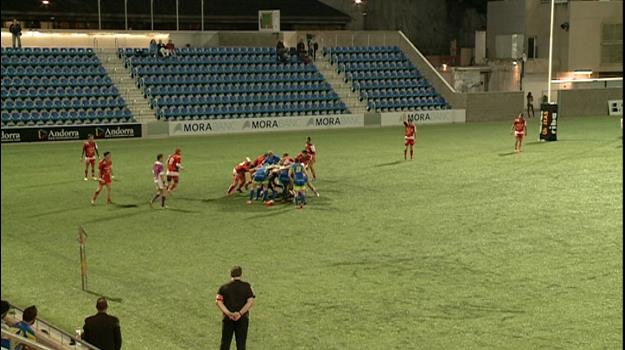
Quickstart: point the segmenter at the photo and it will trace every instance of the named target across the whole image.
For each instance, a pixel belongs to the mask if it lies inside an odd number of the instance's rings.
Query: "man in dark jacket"
[[[305,44],[303,39],[300,39],[296,46],[298,57],[301,62],[306,62],[306,51]]]
[[[283,42],[282,41],[278,41],[276,48],[277,61],[281,63],[286,63],[288,60],[287,50]]]
[[[15,18],[12,23],[9,27],[9,31],[12,35],[12,48],[17,48],[15,47],[21,48],[21,41],[22,29],[20,23],[18,23]],[[17,41],[17,45],[16,47],[16,43]]]
[[[254,304],[255,294],[250,284],[241,280],[242,270],[240,266],[236,266],[231,269],[231,281],[221,286],[218,291],[216,298],[216,303],[223,315],[222,328],[222,334],[220,350],[226,350],[230,349],[230,345],[234,334],[236,341],[237,350],[245,350],[249,321],[249,311]]]
[[[82,336],[82,339],[102,350],[120,350],[122,342],[120,326],[118,318],[110,315],[106,313],[108,306],[106,298],[102,297],[97,300],[96,306],[98,313],[85,319],[85,323],[83,327],[84,332]]]

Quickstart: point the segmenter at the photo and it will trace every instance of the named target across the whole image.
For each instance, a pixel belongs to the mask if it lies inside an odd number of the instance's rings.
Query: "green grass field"
[[[41,317],[69,330],[82,326],[84,317],[95,312],[95,295],[80,291],[77,227],[83,224],[88,233],[89,286],[92,293],[122,299],[111,303],[109,312],[121,318],[125,349],[217,349],[221,325],[214,299],[218,286],[227,281],[230,266],[239,263],[258,294],[252,314],[248,344],[251,349],[620,349],[622,345],[622,139],[617,118],[560,119],[558,143],[538,143],[538,122],[532,119],[523,154],[514,155],[509,123],[421,126],[418,132],[415,161],[403,161],[403,132],[400,128],[366,129],[99,142],[101,151],[111,150],[114,162],[113,205],[105,206],[102,195],[94,208],[88,204],[96,182],[83,182],[79,143],[2,145],[1,297],[23,307],[36,303]],[[243,197],[224,197],[234,163],[268,150],[294,153],[302,148],[307,135],[312,136],[319,152],[317,187],[322,197],[310,199],[308,207],[301,211],[282,204],[267,209],[258,203],[248,207]],[[169,210],[150,209],[147,203],[153,193],[150,171],[156,153],[170,154],[176,146],[182,147],[184,170],[178,190],[171,199]]]

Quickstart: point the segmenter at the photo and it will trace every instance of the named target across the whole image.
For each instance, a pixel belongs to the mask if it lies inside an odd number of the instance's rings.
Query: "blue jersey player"
[[[305,193],[308,181],[306,173],[306,169],[304,164],[300,162],[296,162],[296,163],[292,165],[289,171],[290,176],[293,182],[293,189],[295,193],[295,203],[298,208],[303,208],[306,203]]]
[[[256,168],[254,173],[252,176],[252,189],[250,190],[249,199],[246,203],[251,204],[255,197],[259,200],[260,192],[263,191],[263,200],[266,202],[268,199],[268,191],[267,187],[268,183],[268,169],[266,165],[261,165]]]
[[[278,177],[279,182],[282,187],[282,196],[284,201],[287,201],[289,197],[289,192],[291,185],[290,168],[289,166],[285,166],[280,169],[280,171]]]
[[[271,151],[269,151],[266,155],[263,164],[268,165],[278,165],[281,160],[281,158],[277,155],[275,154]]]

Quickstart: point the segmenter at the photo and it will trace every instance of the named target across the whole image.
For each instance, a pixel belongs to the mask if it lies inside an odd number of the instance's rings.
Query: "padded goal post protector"
[[[539,140],[552,141],[557,141],[557,128],[558,108],[558,104],[543,103],[545,104],[541,104],[541,116],[540,131]]]

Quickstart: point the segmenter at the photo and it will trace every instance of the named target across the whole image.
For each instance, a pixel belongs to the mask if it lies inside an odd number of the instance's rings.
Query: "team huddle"
[[[316,180],[316,174],[315,167],[317,159],[317,151],[308,136],[304,149],[293,158],[288,153],[284,153],[281,157],[270,151],[260,155],[253,161],[249,157],[237,164],[232,171],[233,180],[226,193],[231,196],[235,191],[242,193],[249,190],[248,204],[252,204],[256,200],[262,200],[266,206],[271,206],[278,200],[286,202],[293,202],[299,210],[306,205],[306,192],[309,188],[318,198],[319,194],[309,179]]]

